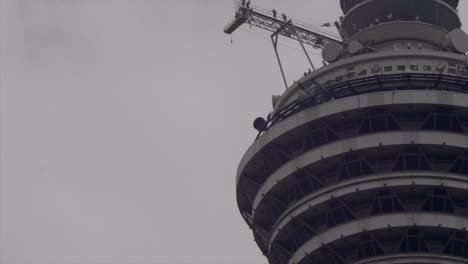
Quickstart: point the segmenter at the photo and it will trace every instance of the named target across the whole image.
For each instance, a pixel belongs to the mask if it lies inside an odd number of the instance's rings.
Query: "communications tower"
[[[279,35],[297,39],[302,46],[311,45],[321,49],[327,65],[313,70],[290,85],[285,81],[287,89],[282,95],[273,97],[273,111],[265,118],[257,118],[253,125],[260,133],[241,160],[237,174],[237,202],[242,216],[252,230],[257,244],[271,264],[468,264],[468,100],[468,35],[460,29],[461,23],[457,10],[458,0],[340,0],[344,15],[336,24],[340,38],[271,13],[240,4],[235,18],[224,30],[230,34],[245,22],[271,31],[274,45]]]

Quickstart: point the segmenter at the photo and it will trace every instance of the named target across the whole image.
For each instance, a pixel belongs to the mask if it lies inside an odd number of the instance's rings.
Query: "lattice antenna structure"
[[[337,35],[317,27],[296,20],[288,19],[285,15],[281,16],[274,10],[270,11],[255,5],[249,4],[248,6],[242,1],[236,1],[236,15],[224,28],[224,32],[227,34],[231,34],[244,24],[248,24],[295,40],[300,41],[315,48],[323,48],[327,43],[334,42],[342,43],[341,38]],[[284,27],[284,24],[289,21],[290,27]]]
[[[260,7],[250,4],[250,1],[241,0],[236,2],[236,11],[235,16],[224,28],[225,34],[231,34],[244,24],[248,24],[264,30],[272,32],[271,38],[275,53],[281,72],[286,90],[289,85],[287,81],[283,66],[278,51],[278,37],[283,36],[298,41],[312,69],[315,71],[316,69],[305,46],[309,45],[316,49],[321,49],[330,44],[337,45],[344,44],[338,35],[333,33],[297,20],[289,19],[285,14],[281,14],[281,20],[276,10],[269,11]],[[340,28],[339,23],[336,23],[337,28]]]

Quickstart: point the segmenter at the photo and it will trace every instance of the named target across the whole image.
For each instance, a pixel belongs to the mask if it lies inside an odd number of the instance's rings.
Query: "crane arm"
[[[302,42],[315,48],[323,48],[327,43],[334,42],[342,43],[341,39],[333,34],[324,30],[321,30],[297,21],[292,21],[288,27],[284,27],[283,25],[288,22],[277,18],[275,13],[274,15],[272,11],[267,11],[257,7],[253,6],[238,5],[236,16],[225,26],[224,31],[227,34],[231,34],[244,24],[247,23],[253,26]]]

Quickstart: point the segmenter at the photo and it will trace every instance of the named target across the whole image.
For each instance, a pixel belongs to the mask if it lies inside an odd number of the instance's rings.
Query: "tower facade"
[[[266,120],[257,118],[254,126],[262,132],[242,158],[237,173],[237,201],[242,216],[252,230],[257,244],[271,264],[411,264],[468,264],[468,58],[468,35],[460,29],[461,22],[457,12],[458,0],[340,0],[344,15],[339,22],[343,43],[331,42],[323,48],[323,59],[329,64],[306,75],[289,87],[284,94],[273,98],[273,111]]]

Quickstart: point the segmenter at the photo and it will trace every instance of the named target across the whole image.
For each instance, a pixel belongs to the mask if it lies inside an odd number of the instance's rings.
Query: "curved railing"
[[[396,74],[375,75],[322,86],[315,84],[304,90],[304,96],[288,104],[267,118],[267,129],[258,133],[257,139],[266,131],[280,121],[308,108],[337,99],[365,93],[384,91],[413,90],[436,90],[451,91],[468,94],[468,76],[456,76],[443,74],[417,73],[402,73]]]

